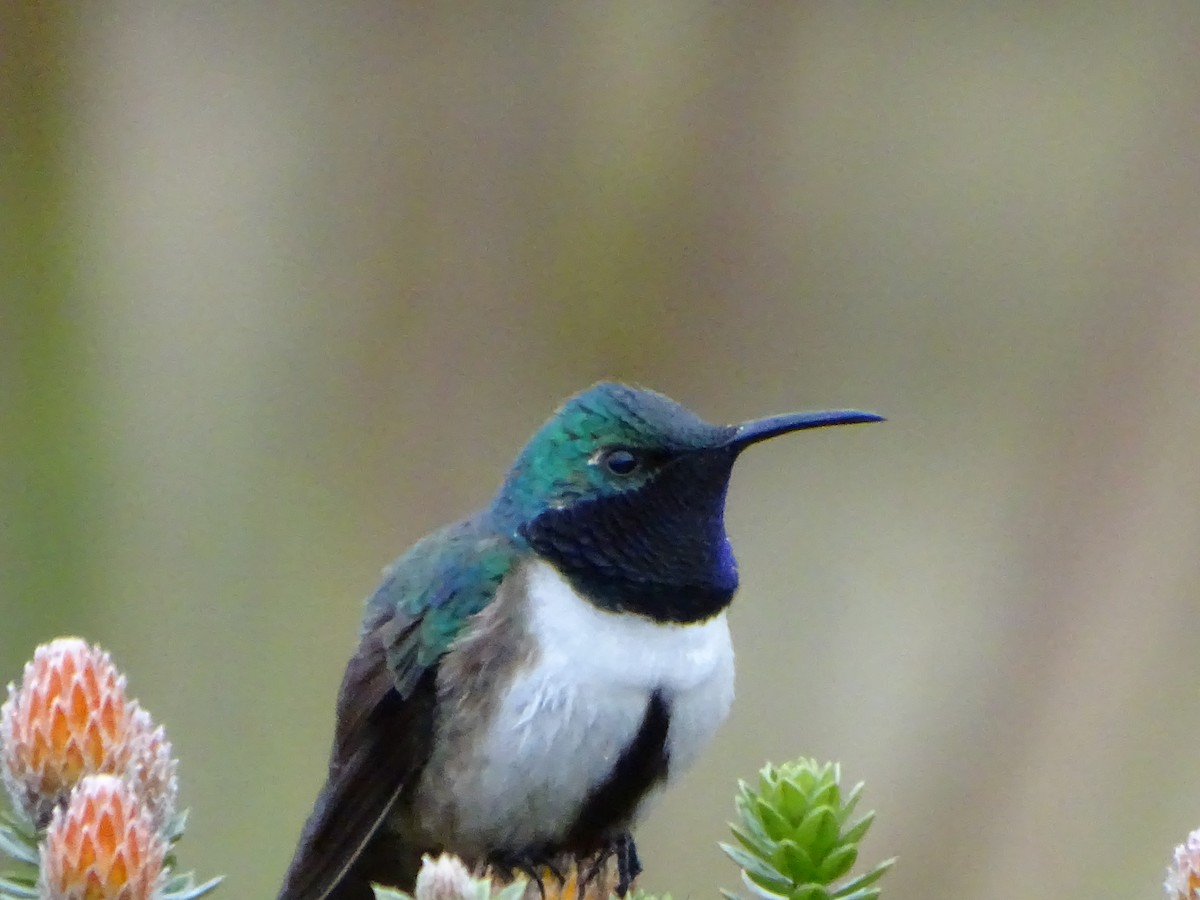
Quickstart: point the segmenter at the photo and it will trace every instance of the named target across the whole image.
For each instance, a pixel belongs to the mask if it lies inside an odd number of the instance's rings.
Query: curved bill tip
[[[821,411],[783,414],[745,422],[737,426],[727,444],[739,450],[754,443],[784,434],[800,430],[836,425],[857,424],[884,421],[884,417],[871,412],[856,410],[829,410]]]

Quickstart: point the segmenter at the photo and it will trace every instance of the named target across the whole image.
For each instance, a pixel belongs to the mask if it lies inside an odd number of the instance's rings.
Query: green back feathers
[[[512,568],[521,552],[511,539],[484,526],[477,517],[449,526],[422,539],[386,570],[383,582],[368,601],[365,621],[379,620],[381,615],[390,616],[396,624],[387,647],[388,663],[402,697],[407,695],[422,673],[446,652],[468,619],[490,603],[504,577]]]

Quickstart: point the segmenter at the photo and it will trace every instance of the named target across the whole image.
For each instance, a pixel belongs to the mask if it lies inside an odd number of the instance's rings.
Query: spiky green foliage
[[[38,865],[38,834],[33,825],[21,815],[0,810],[0,852],[15,862],[34,865]]]
[[[835,763],[818,764],[814,759],[800,759],[777,767],[769,764],[762,769],[755,785],[740,782],[736,805],[740,820],[730,828],[738,844],[721,844],[721,848],[743,871],[743,882],[756,896],[770,900],[874,900],[881,892],[876,883],[895,860],[887,860],[863,875],[843,880],[857,860],[858,846],[875,816],[872,811],[850,821],[864,784],[859,783],[843,797],[840,782],[840,767]],[[725,892],[725,897],[735,900],[735,895]]]
[[[224,876],[218,876],[199,884],[196,883],[194,872],[189,872],[170,875],[159,896],[161,900],[195,900],[206,895],[216,888],[224,880]]]
[[[38,835],[32,824],[17,814],[0,811],[0,862],[5,866],[0,872],[0,900],[27,900],[38,896],[37,886],[39,857],[38,852]]]

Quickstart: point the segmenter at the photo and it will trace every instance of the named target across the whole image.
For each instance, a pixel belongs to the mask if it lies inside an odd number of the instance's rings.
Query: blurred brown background
[[[744,582],[733,616],[740,664],[739,701],[711,753],[641,830],[647,888],[700,899],[740,885],[719,851],[736,778],[798,753],[838,759],[880,814],[865,856],[901,855],[887,897],[1156,897],[1170,849],[1200,822],[1200,670],[1195,616],[1200,587],[1200,7],[1190,0],[1139,4],[808,4],[624,3],[581,5],[56,3],[16,1],[0,5],[0,677],[14,679],[36,642],[71,631],[103,642],[175,741],[193,821],[182,855],[204,875],[228,872],[227,897],[272,897],[325,766],[335,688],[379,568],[426,531],[485,502],[521,443],[562,397],[604,375],[653,385],[718,421],[799,408],[856,405],[887,413],[889,424],[802,435],[748,454],[736,474],[728,514]]]

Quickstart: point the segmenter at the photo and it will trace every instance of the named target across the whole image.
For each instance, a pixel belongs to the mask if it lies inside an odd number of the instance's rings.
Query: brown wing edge
[[[348,664],[339,693],[335,735],[328,777],[308,818],[277,900],[372,900],[371,882],[410,887],[420,862],[420,848],[406,847],[385,825],[406,789],[411,787],[430,755],[436,695],[436,668],[423,671],[409,695],[401,698],[387,664],[385,635],[393,640],[399,623],[389,618],[366,634],[357,653]],[[416,621],[403,624],[414,628]]]

